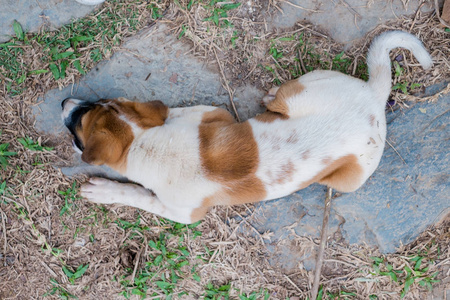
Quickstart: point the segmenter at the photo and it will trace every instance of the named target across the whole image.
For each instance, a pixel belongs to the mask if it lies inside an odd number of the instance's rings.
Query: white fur
[[[97,5],[104,2],[106,0],[74,0],[76,1],[80,3],[80,4],[89,5]]]

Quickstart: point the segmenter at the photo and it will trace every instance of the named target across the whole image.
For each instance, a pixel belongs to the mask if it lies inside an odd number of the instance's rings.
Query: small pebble
[[[395,59],[398,63],[399,62],[403,61],[403,55],[399,54],[401,55],[396,56]]]

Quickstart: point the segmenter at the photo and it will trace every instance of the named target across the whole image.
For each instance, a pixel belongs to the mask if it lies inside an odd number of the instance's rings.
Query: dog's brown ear
[[[158,100],[147,102],[142,103],[136,102],[127,102],[123,104],[125,114],[134,122],[139,126],[144,129],[150,128],[163,125],[168,115],[168,107],[162,102]]]
[[[82,160],[87,163],[94,165],[101,165],[105,164],[109,166],[113,167],[118,164],[123,157],[125,148],[123,141],[119,140],[118,137],[114,136],[113,133],[105,129],[103,129],[91,135],[85,143],[83,152],[81,156]]]

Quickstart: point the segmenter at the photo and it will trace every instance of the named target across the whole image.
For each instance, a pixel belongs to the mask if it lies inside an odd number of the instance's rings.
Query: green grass
[[[111,54],[114,46],[119,45],[125,37],[138,30],[149,22],[148,18],[140,18],[140,13],[134,7],[147,1],[125,1],[113,0],[108,2],[114,6],[100,14],[93,14],[89,17],[68,24],[53,32],[44,31],[36,34],[31,34],[24,32],[22,26],[16,20],[12,24],[16,35],[9,42],[0,44],[0,84],[6,86],[7,93],[13,96],[21,94],[27,87],[26,81],[34,78],[38,80],[43,78],[47,73],[51,73],[54,80],[61,80],[67,77],[68,71],[80,75],[85,74],[93,65]],[[150,1],[147,7],[153,19],[160,18],[162,14],[157,1]],[[30,64],[24,63],[28,60],[32,60],[40,66],[38,69],[31,69]],[[31,57],[33,52],[39,55]]]
[[[242,4],[238,2],[236,3],[230,3],[224,0],[212,0],[204,7],[209,10],[211,15],[202,21],[212,21],[216,26],[223,27],[229,27],[233,25],[228,19],[228,12],[237,8]],[[193,4],[191,0],[188,5],[188,7]]]
[[[9,145],[11,144],[7,143],[2,143],[4,144],[0,144],[0,165],[3,169],[7,169],[5,168],[10,165],[8,161],[11,156],[17,155],[17,152],[12,151],[8,151]]]
[[[62,268],[62,269],[64,273],[68,278],[70,283],[73,284],[75,284],[75,280],[76,280],[82,277],[88,268],[89,266],[89,264],[85,264],[87,265],[80,265],[76,270],[72,270],[67,267],[63,265]]]
[[[74,181],[71,187],[64,191],[58,190],[58,193],[63,196],[64,196],[64,204],[60,212],[60,216],[64,215],[65,213],[69,213],[73,208],[74,204],[75,206],[75,201],[76,201],[82,198],[77,195],[78,194],[78,190],[76,186],[76,182]]]
[[[428,272],[430,267],[434,264],[434,260],[426,258],[426,252],[405,258],[409,263],[404,264],[402,269],[395,269],[393,265],[381,257],[370,257],[373,261],[372,268],[373,270],[372,275],[381,276],[385,276],[402,286],[402,290],[400,296],[401,298],[405,297],[412,285],[417,284],[430,290],[432,289],[432,284],[440,281],[435,279],[438,273],[436,272],[431,274]]]
[[[61,299],[65,300],[72,299],[78,299],[77,297],[71,294],[62,286],[58,283],[58,281],[52,278],[50,280],[52,287],[48,292],[43,295],[43,297],[51,296],[52,295],[56,295]]]
[[[223,299],[228,300],[229,298],[229,292],[231,288],[230,284],[221,285],[216,287],[212,283],[208,283],[205,288],[204,299],[211,300],[216,300]]]
[[[32,151],[52,151],[53,149],[53,147],[49,147],[41,146],[38,142],[34,142],[31,138],[27,136],[28,137],[23,138],[19,138],[18,141],[23,147]]]
[[[221,285],[216,286],[210,282],[204,287],[205,291],[202,296],[207,300],[219,300],[224,299],[222,300],[236,299],[229,296],[232,289],[232,285],[229,283]],[[234,290],[238,292],[238,299],[243,300],[266,300],[270,299],[270,295],[266,290],[262,290],[258,292],[240,293],[239,289],[234,288]]]
[[[277,63],[268,65],[260,65],[273,76],[273,83],[278,86],[283,81],[289,78],[279,78],[277,74],[283,74],[282,70],[289,73],[291,78],[297,78],[305,74],[305,71],[310,72],[317,69],[338,71],[347,74],[351,74],[351,67],[353,62],[352,58],[347,56],[344,51],[336,54],[325,52],[321,52],[312,44],[306,40],[303,33],[302,33],[271,40],[268,50],[268,53]],[[364,80],[368,80],[368,72],[367,65],[363,62],[358,62],[355,76]],[[282,49],[290,49],[290,53],[285,53]],[[303,62],[305,70],[301,69],[301,61]],[[294,48],[288,47],[294,42]],[[302,56],[301,60],[298,55]]]
[[[185,234],[188,232],[190,237],[194,239],[199,235],[195,229],[201,222],[187,225],[161,219],[159,225],[166,229],[156,238],[149,241],[147,245],[151,250],[151,254],[146,258],[145,266],[137,271],[134,280],[129,279],[129,275],[134,271],[130,268],[126,270],[126,274],[122,275],[119,281],[123,290],[120,294],[128,299],[132,295],[137,295],[143,298],[147,296],[157,296],[157,293],[147,295],[150,286],[160,294],[166,295],[164,299],[171,299],[177,286],[184,278],[192,276],[194,280],[199,281],[201,277],[196,273],[195,266],[188,268],[190,264],[191,254],[183,244]],[[119,219],[116,222],[120,228],[129,231],[133,231],[129,238],[134,238],[133,233],[143,233],[152,229],[147,226],[140,225],[140,217],[134,223]],[[174,237],[178,239],[176,243],[169,243],[169,240]]]
[[[414,91],[417,88],[421,87],[421,84],[415,83],[410,83],[405,81],[401,81],[399,80],[396,84],[392,86],[392,91],[400,90],[403,94],[407,95]],[[400,64],[396,61],[394,61],[393,64],[394,72],[394,76],[397,78],[401,77],[404,73],[404,68],[400,66]]]

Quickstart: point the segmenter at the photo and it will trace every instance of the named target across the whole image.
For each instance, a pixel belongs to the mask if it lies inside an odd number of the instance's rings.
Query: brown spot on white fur
[[[228,181],[222,189],[218,192],[204,199],[202,203],[202,207],[208,207],[216,205],[235,205],[247,203],[252,203],[264,200],[266,194],[266,190],[263,183],[259,179],[254,176],[249,176],[246,178],[241,180],[233,181]]]
[[[295,166],[291,160],[290,159],[287,163],[282,165],[280,174],[278,174],[278,178],[276,179],[275,183],[280,184],[284,184],[284,183],[292,181],[294,173],[296,172]]]
[[[125,115],[127,119],[143,129],[148,129],[157,126],[163,125],[168,115],[168,107],[160,101],[153,101],[141,103],[137,102],[129,101],[125,101],[124,102],[125,98],[119,98],[115,103],[119,111]]]
[[[226,111],[222,109],[217,109],[213,111],[205,113],[199,127],[200,149],[200,154],[203,170],[207,178],[217,182],[224,186],[222,190],[209,197],[204,200],[204,205],[209,206],[220,204],[237,204],[247,202],[253,202],[263,200],[266,192],[263,184],[255,175],[259,162],[258,147],[253,135],[252,129],[248,122],[240,123],[236,123],[231,115]]]
[[[288,117],[279,113],[275,112],[267,111],[263,113],[256,116],[254,119],[255,120],[266,123],[270,123],[275,121],[278,120],[283,120],[288,119]]]
[[[303,160],[307,160],[310,156],[310,152],[312,151],[309,150],[304,151],[301,155],[301,157]]]
[[[296,131],[294,130],[287,139],[286,142],[289,143],[296,144],[299,140],[299,138]]]
[[[252,129],[248,122],[240,123],[236,123],[229,113],[222,109],[217,109],[213,111],[205,113],[202,122],[199,126],[200,150],[201,161],[205,172],[208,177],[216,180],[237,180],[255,172],[259,162],[258,153],[258,147],[254,139]]]
[[[280,86],[275,95],[275,99],[267,104],[268,111],[276,112],[281,114],[285,116],[289,116],[289,108],[286,102],[289,99],[299,94],[304,90],[304,86],[297,81],[299,80],[292,80],[287,82]]]
[[[198,208],[196,208],[192,210],[191,215],[191,223],[197,222],[198,221],[204,218],[205,214],[208,212],[208,208],[204,206]]]
[[[369,117],[369,123],[371,127],[374,127],[375,123],[375,116],[371,114]]]
[[[311,184],[316,182],[322,184],[326,185],[335,189],[340,192],[351,192],[357,189],[361,184],[361,179],[363,174],[363,170],[356,156],[352,154],[341,157],[334,161],[329,163],[324,169],[311,179],[303,183],[299,186],[299,190],[305,188]]]
[[[304,90],[304,86],[297,81],[299,80],[292,80],[285,83],[278,88],[274,88],[270,90],[268,96],[265,97],[266,106],[268,110],[264,113],[257,116],[254,119],[261,122],[269,123],[278,120],[289,119],[289,107],[286,101],[296,95],[300,94]],[[275,91],[275,96],[273,100],[269,100],[272,96]]]
[[[363,169],[359,163],[357,157],[353,154],[342,157],[335,161],[331,163],[328,167],[327,175],[320,180],[319,183],[329,186],[341,192],[351,192],[355,190],[360,187],[361,183],[361,179],[363,174]]]

